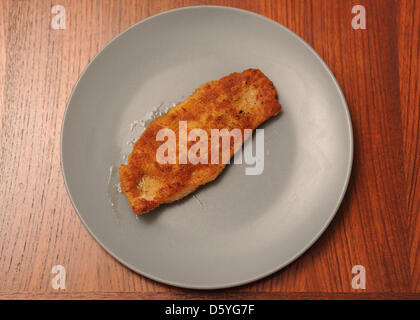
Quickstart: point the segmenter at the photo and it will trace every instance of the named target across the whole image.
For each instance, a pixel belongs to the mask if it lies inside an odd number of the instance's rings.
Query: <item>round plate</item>
[[[334,77],[320,57],[299,37],[278,23],[251,12],[226,7],[201,6],[181,8],[156,15],[133,26],[111,41],[88,66],[75,87],[67,107],[62,128],[61,151],[62,168],[66,185],[76,211],[92,235],[112,256],[131,269],[154,280],[181,287],[209,289],[240,285],[266,276],[289,264],[313,244],[331,221],[344,195],[351,171],[353,147],[351,121],[344,97]],[[130,209],[124,195],[112,193],[113,184],[118,182],[116,170],[130,150],[133,121],[140,119],[160,105],[167,105],[184,100],[201,84],[249,68],[259,68],[273,81],[283,108],[282,113],[261,126],[265,131],[265,165],[263,174],[255,176],[245,175],[245,165],[229,165],[219,178],[183,200],[159,208],[143,216],[136,216]]]

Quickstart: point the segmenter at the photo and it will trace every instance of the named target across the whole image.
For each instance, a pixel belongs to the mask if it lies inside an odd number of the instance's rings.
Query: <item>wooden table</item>
[[[296,1],[288,0],[210,1],[188,0],[112,1],[75,0],[31,1],[0,0],[0,126],[1,140],[0,163],[0,298],[132,298],[136,299],[185,298],[251,298],[266,299],[289,298],[420,298],[420,290],[419,139],[419,32],[420,2],[413,0],[330,0]],[[200,4],[227,5],[254,11],[281,23],[299,35],[315,49],[331,68],[346,96],[353,122],[355,150],[352,176],[346,196],[333,222],[316,244],[299,259],[281,271],[251,284],[226,290],[206,291],[187,290],[163,285],[135,274],[107,254],[89,234],[75,213],[65,189],[60,166],[60,131],[66,103],[72,89],[86,65],[107,42],[130,26],[147,17],[173,8]],[[66,29],[55,30],[51,26],[52,6],[62,4],[66,11]],[[53,265],[63,265],[66,269],[66,289],[52,289]],[[353,6],[360,4],[366,8],[366,29],[352,29]],[[352,289],[353,265],[363,265],[366,270],[366,289]]]

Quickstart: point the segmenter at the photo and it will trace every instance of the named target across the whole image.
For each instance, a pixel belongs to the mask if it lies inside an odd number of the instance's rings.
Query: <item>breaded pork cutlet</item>
[[[144,214],[164,203],[169,203],[182,198],[195,191],[198,187],[215,179],[226,166],[221,161],[217,164],[211,164],[211,148],[208,149],[208,164],[179,163],[179,156],[178,151],[176,164],[161,164],[156,158],[157,150],[163,142],[156,139],[158,131],[163,128],[169,128],[178,135],[180,121],[187,121],[188,132],[194,128],[201,128],[207,132],[210,146],[211,129],[240,129],[244,134],[244,129],[255,129],[266,120],[280,112],[281,106],[277,100],[276,91],[271,81],[259,69],[249,69],[239,73],[233,73],[218,80],[207,82],[197,89],[188,99],[172,108],[168,113],[152,121],[135,144],[129,157],[127,165],[121,165],[119,169],[121,187],[124,192],[133,211],[138,214]],[[231,143],[230,158],[235,152],[233,143]],[[179,148],[179,141],[177,137],[177,151]],[[194,142],[188,142],[188,147]]]

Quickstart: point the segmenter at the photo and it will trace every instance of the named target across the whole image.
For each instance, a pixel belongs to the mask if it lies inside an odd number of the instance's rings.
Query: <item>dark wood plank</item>
[[[409,258],[411,277],[411,290],[414,292],[420,292],[420,200],[419,183],[420,179],[419,160],[420,140],[419,136],[420,120],[420,86],[419,82],[420,60],[419,40],[420,26],[420,6],[418,1],[412,0],[399,1],[399,13],[398,17],[399,37],[398,46],[399,52],[400,96],[402,109],[403,139],[404,169],[406,180],[406,194],[407,222],[410,229],[409,236],[410,247]]]
[[[235,300],[239,299],[256,300],[274,300],[278,299],[283,300],[310,300],[314,299],[325,300],[351,300],[356,298],[362,300],[396,300],[409,299],[420,300],[419,294],[407,293],[361,293],[357,294],[351,293],[307,293],[303,292],[299,293],[293,292],[263,292],[258,294],[252,293],[244,293],[238,294],[206,292],[199,295],[183,292],[175,293],[163,292],[155,293],[145,292],[140,295],[136,292],[108,292],[98,291],[96,292],[66,292],[42,293],[24,292],[20,293],[0,294],[0,300],[13,299],[30,299],[36,300],[43,299],[62,300],[85,299],[115,300],[136,300],[140,299],[155,300],[177,299],[188,300],[217,300],[221,299],[226,300]]]

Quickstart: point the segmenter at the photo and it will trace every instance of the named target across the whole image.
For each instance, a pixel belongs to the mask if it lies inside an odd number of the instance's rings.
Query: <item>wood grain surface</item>
[[[147,1],[77,0],[44,1],[40,0],[0,0],[0,267],[0,298],[22,299],[109,298],[148,299],[183,298],[255,298],[259,299],[358,298],[420,298],[419,143],[419,32],[420,2],[415,0],[329,0],[297,1],[287,0],[211,1],[151,0]],[[352,118],[354,134],[354,162],[352,175],[346,196],[332,224],[312,248],[288,267],[264,279],[241,287],[212,291],[187,290],[164,285],[135,274],[107,254],[89,234],[75,213],[65,189],[60,166],[60,132],[67,99],[82,71],[100,49],[111,39],[130,26],[147,17],[173,8],[201,4],[224,5],[246,9],[266,16],[284,25],[299,35],[317,51],[334,73],[346,97]],[[366,8],[367,30],[355,30],[351,27],[352,7],[359,4]],[[66,290],[54,290],[51,285],[53,265],[64,265],[67,271]],[[52,8],[57,3],[66,8],[66,29],[57,31],[51,28]],[[354,290],[351,285],[353,265],[363,265],[366,269],[366,290]]]

